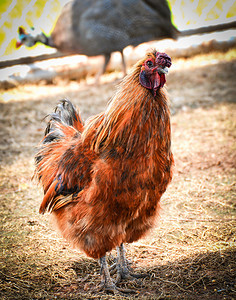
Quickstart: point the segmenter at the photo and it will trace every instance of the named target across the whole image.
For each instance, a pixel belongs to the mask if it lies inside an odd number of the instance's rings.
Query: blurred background
[[[40,54],[45,53],[52,53],[56,51],[51,48],[38,44],[32,48],[28,48],[22,47],[16,51],[15,45],[18,38],[18,27],[22,26],[28,29],[33,26],[38,30],[43,32],[49,36],[53,29],[62,8],[69,0],[30,0],[15,0],[11,1],[5,0],[0,0],[0,54],[1,60],[10,59],[23,56]],[[187,29],[218,24],[233,21],[235,20],[236,12],[236,2],[233,0],[168,0],[172,13],[173,22],[180,31]]]
[[[77,78],[77,80],[97,74],[95,82],[99,82],[99,70],[98,66],[102,67],[102,57],[100,56],[91,59],[84,55],[68,56],[65,51],[59,52],[54,48],[38,43],[32,47],[22,46],[16,49],[16,42],[19,40],[18,29],[21,25],[26,31],[35,35],[42,32],[49,37],[54,30],[56,22],[62,11],[63,6],[70,1],[66,0],[51,0],[47,1],[43,0],[22,1],[18,0],[9,1],[3,0],[0,4],[0,69],[0,85],[5,88],[14,86],[18,84],[33,82],[39,82],[40,79],[50,81],[57,77],[71,79]],[[172,12],[172,24],[182,33],[192,29],[205,28],[216,25],[231,23],[235,21],[233,27],[223,31],[213,31],[203,34],[188,34],[187,36],[179,35],[177,40],[166,38],[158,41],[154,38],[152,42],[143,43],[136,47],[128,46],[124,48],[123,52],[127,66],[131,66],[140,58],[144,55],[149,48],[156,48],[160,51],[167,52],[172,58],[177,57],[189,57],[201,53],[205,53],[215,49],[219,49],[226,50],[236,44],[236,23],[235,19],[236,13],[236,2],[233,0],[168,0],[168,4]],[[113,52],[111,56],[111,62],[106,70],[111,71],[121,71],[121,58],[119,52]],[[65,58],[63,59],[44,60],[46,59],[58,57],[59,56]],[[86,54],[91,47],[87,45]],[[95,51],[90,56],[99,54]],[[68,36],[67,45],[71,42]],[[30,30],[34,27],[34,33]],[[81,52],[75,52],[77,55]]]

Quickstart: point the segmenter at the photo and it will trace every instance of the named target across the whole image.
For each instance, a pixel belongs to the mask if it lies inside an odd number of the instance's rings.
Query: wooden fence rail
[[[10,66],[22,64],[28,64],[36,62],[36,61],[40,61],[48,59],[63,57],[67,56],[68,55],[58,52],[54,52],[56,53],[49,54],[45,54],[37,56],[29,56],[16,59],[1,61],[0,62],[0,68],[10,67]],[[236,28],[236,21],[235,21],[227,23],[210,26],[207,26],[194,29],[186,30],[182,31],[179,33],[179,37],[184,37],[199,34],[211,33],[211,32],[227,30]]]

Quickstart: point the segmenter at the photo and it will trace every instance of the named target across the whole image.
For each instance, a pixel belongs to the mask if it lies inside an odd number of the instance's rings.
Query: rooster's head
[[[139,76],[139,80],[142,86],[146,88],[151,90],[153,93],[155,97],[157,90],[163,87],[166,81],[165,76],[168,72],[168,69],[171,65],[171,59],[166,53],[162,53],[155,51],[152,52],[147,54],[147,56],[141,67],[141,71]]]

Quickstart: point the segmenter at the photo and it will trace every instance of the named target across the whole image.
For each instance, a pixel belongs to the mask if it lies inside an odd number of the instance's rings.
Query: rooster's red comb
[[[168,68],[172,65],[171,60],[171,58],[165,53],[163,53],[157,52],[156,59],[156,63],[163,68],[165,67],[169,67]]]

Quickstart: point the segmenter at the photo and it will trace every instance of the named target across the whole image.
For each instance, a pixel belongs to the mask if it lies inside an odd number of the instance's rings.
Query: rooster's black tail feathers
[[[45,137],[43,141],[43,143],[49,143],[64,137],[65,133],[62,129],[64,127],[72,127],[78,131],[78,132],[82,133],[83,129],[83,123],[79,114],[76,110],[72,103],[68,100],[64,99],[60,101],[60,102],[56,107],[54,112],[46,116],[46,117],[50,117],[47,126],[45,130]]]

